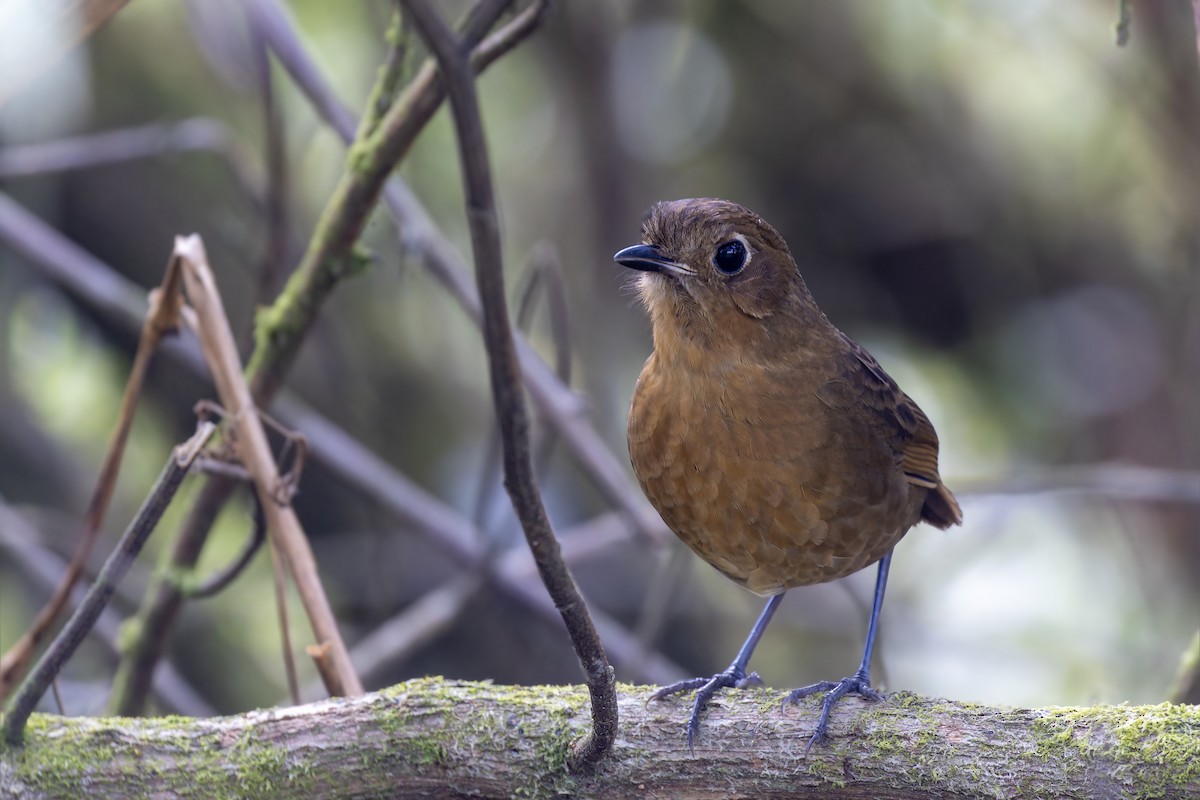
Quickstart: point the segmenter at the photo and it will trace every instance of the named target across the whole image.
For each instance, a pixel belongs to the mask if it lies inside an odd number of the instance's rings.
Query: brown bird
[[[873,701],[882,698],[869,682],[870,662],[893,546],[920,520],[943,529],[961,522],[961,508],[938,474],[938,438],[929,420],[868,352],[835,327],[816,305],[783,238],[758,215],[730,201],[702,198],[657,203],[642,222],[642,243],[617,252],[614,261],[642,272],[637,287],[652,320],[654,348],[639,377],[629,413],[628,444],[633,468],[647,497],[677,536],[715,568],[753,593],[770,598],[735,660],[724,672],[663,687],[651,699],[698,689],[687,729],[689,748],[695,743],[701,710],[719,688],[744,686],[758,677],[745,671],[753,650],[787,589],[839,579],[878,561],[878,574],[863,659],[857,673],[838,682],[824,681],[790,692],[783,705],[826,691],[819,721],[808,747],[824,738],[832,708],[851,691]]]

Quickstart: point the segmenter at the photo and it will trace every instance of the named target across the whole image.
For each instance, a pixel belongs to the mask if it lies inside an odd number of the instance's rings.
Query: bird
[[[787,589],[833,581],[877,563],[876,582],[862,661],[853,676],[798,688],[785,696],[782,708],[823,691],[821,713],[805,752],[827,736],[830,716],[839,699],[852,693],[874,702],[884,698],[870,683],[871,661],[893,547],[919,521],[944,529],[962,522],[961,506],[938,472],[939,440],[930,420],[864,348],[838,329],[818,307],[783,237],[761,217],[738,203],[716,198],[693,198],[655,203],[643,219],[640,243],[617,251],[613,261],[638,272],[636,289],[652,323],[653,348],[636,382],[628,417],[627,440],[633,471],[647,498],[676,536],[715,569],[768,602],[730,666],[718,674],[662,686],[649,700],[697,690],[687,726],[687,747],[694,749],[704,708],[718,691],[761,683],[757,673],[747,673],[749,660]]]

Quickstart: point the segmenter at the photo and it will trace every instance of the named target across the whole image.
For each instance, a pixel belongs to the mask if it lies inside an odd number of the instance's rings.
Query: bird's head
[[[733,342],[745,347],[779,338],[783,331],[811,314],[819,315],[784,239],[765,220],[739,204],[715,198],[695,198],[655,203],[642,222],[642,243],[621,250],[613,257],[618,264],[641,271],[637,289],[651,316],[657,344],[680,336],[698,344],[713,346]]]

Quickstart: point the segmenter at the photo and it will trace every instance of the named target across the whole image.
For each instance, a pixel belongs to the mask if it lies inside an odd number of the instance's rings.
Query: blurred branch
[[[49,796],[86,796],[95,800],[131,796],[290,796],[320,799],[378,797],[600,797],[612,800],[677,797],[864,798],[911,800],[962,798],[1193,798],[1200,794],[1200,709],[1172,705],[1013,709],[928,699],[902,692],[879,704],[848,698],[838,711],[827,743],[805,755],[802,742],[816,720],[819,702],[806,703],[795,713],[779,713],[780,692],[765,689],[728,691],[706,719],[705,737],[690,755],[678,730],[684,703],[646,705],[649,688],[623,686],[618,703],[627,724],[604,767],[588,777],[566,773],[562,733],[586,728],[586,695],[577,687],[517,687],[422,678],[361,698],[203,720],[66,719],[41,715],[22,752],[0,752],[0,795],[18,800]]]
[[[255,307],[268,304],[275,295],[286,270],[288,235],[288,197],[289,185],[285,126],[274,85],[270,55],[266,44],[252,32],[254,62],[263,114],[266,177],[263,201],[265,216],[265,246],[256,284]],[[253,334],[253,322],[248,332]]]
[[[338,478],[390,512],[465,570],[477,572],[484,562],[483,535],[463,514],[423,489],[340,428],[285,390],[274,403],[274,410],[296,428],[305,432],[313,457],[331,469]],[[104,316],[132,329],[138,325],[145,311],[144,293],[109,267],[0,193],[0,239],[67,291]],[[116,679],[111,711],[125,715],[136,713],[137,706],[121,687],[150,685],[164,636],[179,609],[182,598],[173,582],[163,581],[148,592],[137,622],[141,635],[135,639]],[[647,651],[623,625],[597,611],[593,616],[612,658],[628,669],[625,678],[666,684],[685,676],[682,669],[654,651]],[[586,541],[611,546],[628,541],[629,524],[625,515],[607,514],[567,531],[562,544],[568,561],[581,560],[600,549],[577,547],[575,532],[587,532]],[[497,589],[544,620],[557,626],[561,621],[544,591],[523,581],[520,574],[504,569],[486,575]],[[183,532],[207,530],[225,497],[244,477],[241,473],[231,478],[211,475],[181,528]],[[164,341],[164,350],[197,375],[207,376],[207,369],[194,339],[187,337]],[[195,562],[199,545],[194,537],[181,535],[175,542],[171,563],[175,571]],[[655,514],[645,536],[663,542],[671,535]],[[520,548],[527,567],[532,565],[526,548]]]
[[[251,474],[273,544],[285,557],[318,644],[328,646],[329,668],[325,674],[336,677],[336,681],[327,687],[332,695],[357,695],[363,692],[320,581],[315,562],[305,534],[289,500],[282,494],[283,485],[249,387],[244,377],[235,342],[200,237],[177,238],[172,260],[177,262],[182,273],[189,305],[196,313],[196,329],[221,401],[236,432],[235,441],[240,460]]]
[[[565,281],[556,249],[546,240],[536,244],[522,281],[525,287],[518,292],[520,298],[517,313],[516,330],[528,332],[539,297],[545,296],[549,312],[556,375],[565,386],[570,384],[573,347],[571,339]],[[498,481],[493,479],[501,470],[501,441],[494,429],[488,439],[488,450],[483,459],[479,488],[472,517],[481,530],[486,533],[488,514]],[[551,430],[536,448],[533,460],[538,475],[543,474],[546,462],[553,450],[556,438]]]
[[[381,193],[384,183],[442,100],[420,77],[431,69],[428,63],[378,123],[355,140],[348,153],[346,168],[316,225],[306,253],[274,305],[260,313],[256,321],[256,346],[246,369],[253,393],[262,406],[275,394],[326,298],[342,279],[358,271],[365,262],[363,254],[356,250],[358,238]],[[463,30],[464,47],[473,47],[486,33],[510,0],[479,0],[478,11],[469,14]],[[271,29],[270,0],[244,0],[257,30],[278,53]],[[379,82],[391,81],[391,71],[382,72]]]
[[[50,591],[60,584],[67,565],[67,561],[41,543],[41,538],[35,527],[13,508],[0,501],[0,548],[5,549],[20,566],[21,575]],[[216,711],[183,677],[171,662],[166,661],[154,675],[152,689],[163,707],[170,712],[197,717],[214,716]],[[118,641],[123,621],[112,608],[105,608],[91,631],[115,656],[118,652]],[[72,591],[68,601],[72,610],[77,609],[85,597],[85,590],[77,585]]]
[[[176,122],[152,124],[60,139],[53,141],[0,148],[0,178],[32,177],[61,172],[106,166],[160,156],[191,152],[207,152],[218,156],[228,167],[242,189],[257,206],[264,203],[264,182],[254,165],[254,160],[223,123],[214,119],[199,117]]]
[[[317,223],[304,256],[273,305],[256,315],[255,346],[245,372],[253,402],[262,409],[269,406],[326,299],[343,279],[355,273],[365,262],[355,243],[376,202],[382,184],[428,120],[437,103],[423,116],[409,107],[404,98],[427,97],[413,83],[366,139],[357,141],[348,154],[346,170]],[[114,685],[115,711],[134,714],[144,703],[143,689],[162,648],[162,641],[180,607],[181,599],[174,587],[161,582],[151,588],[139,615],[141,635],[133,642]],[[171,569],[186,569],[193,566],[216,516],[232,490],[232,481],[214,477],[205,483],[176,539]],[[278,55],[280,50],[272,34],[273,25],[288,24],[285,11],[266,0],[244,0],[254,28]],[[480,6],[493,16],[471,14],[464,26],[464,40],[474,42],[484,36],[502,9],[494,2]],[[331,650],[337,672],[353,671],[340,643]],[[391,80],[388,72],[381,79]]]
[[[1130,40],[1132,24],[1132,19],[1131,0],[1119,0],[1118,5],[1118,21],[1115,26],[1116,40],[1116,44],[1121,47],[1126,46]]]
[[[168,270],[159,289],[153,293],[138,340],[138,346],[122,398],[116,427],[108,444],[84,518],[79,540],[59,586],[35,618],[28,629],[0,659],[0,701],[4,700],[25,672],[36,650],[61,613],[76,582],[81,575],[101,527],[114,491],[142,384],[151,359],[161,340],[178,328],[180,316],[179,274]]]
[[[92,628],[130,565],[134,561],[173,498],[195,458],[216,431],[215,424],[205,421],[199,423],[195,434],[186,442],[174,448],[164,468],[147,498],[104,565],[84,600],[21,686],[3,720],[3,740],[13,746],[20,746],[28,718],[52,681]]]
[[[1060,467],[1023,469],[1019,474],[994,478],[954,479],[956,495],[975,497],[994,495],[1040,493],[1076,493],[1119,499],[1153,502],[1171,502],[1200,504],[1200,471],[1167,469],[1115,463],[1101,463]]]
[[[623,458],[618,458],[587,419],[584,401],[562,382],[523,337],[517,335],[516,348],[526,387],[543,419],[556,429],[569,450],[609,503],[625,513],[628,523],[645,541],[663,542],[665,529],[658,516],[631,481]],[[465,261],[404,182],[393,176],[384,187],[383,198],[397,225],[405,249],[415,254],[458,302],[476,325],[482,324],[482,308]],[[353,121],[306,52],[284,7],[276,0],[248,0],[255,19],[281,62],[322,117],[348,145],[354,138]],[[548,0],[534,0],[502,29],[483,41],[473,54],[473,66],[480,71],[530,33],[546,11]],[[411,85],[428,79],[439,103],[444,93],[435,71],[426,79],[423,69]],[[436,107],[423,100],[413,102],[413,108],[432,114]]]

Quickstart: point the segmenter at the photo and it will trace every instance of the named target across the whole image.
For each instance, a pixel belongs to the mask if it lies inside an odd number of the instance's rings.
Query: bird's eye
[[[727,275],[734,275],[743,268],[747,260],[747,252],[744,244],[739,239],[734,239],[723,244],[718,247],[713,257],[713,262],[717,269]]]

